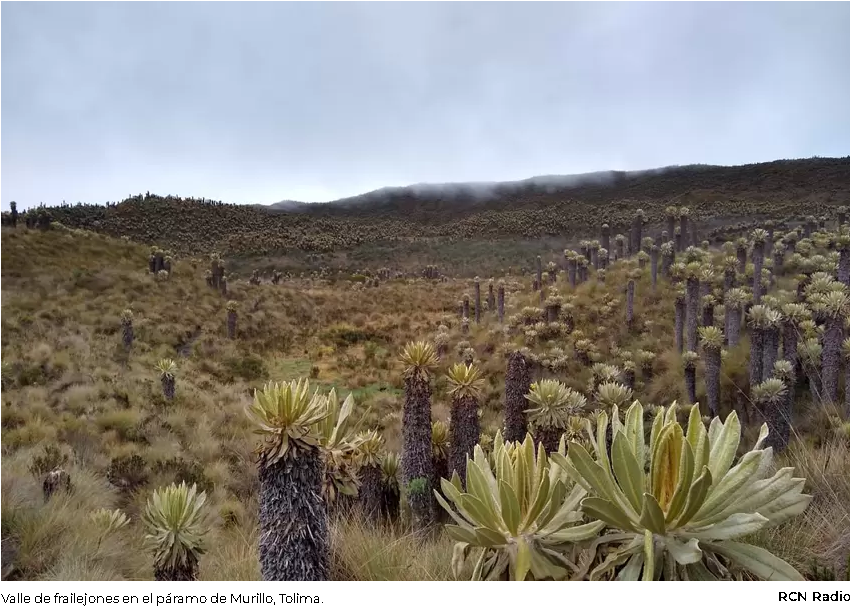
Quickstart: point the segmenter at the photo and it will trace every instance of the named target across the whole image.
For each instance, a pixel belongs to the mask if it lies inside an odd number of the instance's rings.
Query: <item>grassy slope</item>
[[[822,215],[850,202],[850,157],[838,159],[807,159],[728,167],[691,166],[619,178],[600,184],[546,187],[529,184],[497,187],[488,198],[474,197],[457,190],[420,192],[409,189],[361,196],[335,203],[305,206],[297,212],[274,212],[258,206],[207,205],[199,201],[156,197],[131,199],[108,208],[98,206],[54,208],[53,217],[68,226],[97,230],[116,237],[126,235],[142,243],[156,244],[182,254],[217,251],[245,259],[238,271],[275,268],[296,272],[326,268],[358,269],[391,266],[395,270],[418,272],[427,263],[437,263],[449,274],[467,276],[504,274],[509,267],[518,268],[538,254],[557,254],[578,237],[597,234],[600,223],[609,222],[613,234],[627,234],[636,209],[643,208],[649,223],[645,234],[659,235],[667,205],[688,205],[693,219],[699,223],[701,238],[710,238],[717,227],[772,218],[800,219],[801,214]]]
[[[297,281],[278,286],[234,283],[230,297],[239,303],[238,339],[226,340],[224,299],[205,286],[201,261],[177,259],[171,281],[157,282],[146,272],[147,249],[128,242],[90,234],[3,230],[2,241],[2,342],[4,367],[2,421],[2,526],[4,565],[11,560],[20,579],[149,579],[152,574],[138,517],[149,490],[176,477],[172,468],[159,471],[156,464],[177,457],[200,468],[191,474],[210,488],[210,550],[199,567],[202,579],[251,579],[259,577],[256,555],[256,474],[251,457],[252,437],[242,412],[253,388],[266,380],[313,374],[319,384],[354,390],[367,425],[381,428],[391,449],[400,448],[400,371],[395,355],[404,341],[431,337],[441,319],[451,325],[453,354],[461,339],[472,342],[486,375],[483,427],[491,435],[499,425],[504,363],[500,348],[506,338],[490,316],[466,338],[460,335],[455,316],[457,298],[472,289],[468,282],[394,281],[372,289],[354,290],[348,282]],[[637,329],[629,333],[622,325],[624,269],[614,268],[603,284],[588,282],[574,294],[577,325],[597,346],[604,361],[619,363],[619,349],[649,348],[658,354],[658,372],[650,384],[638,380],[637,395],[644,402],[663,403],[684,397],[680,361],[672,349],[672,289],[664,285],[654,294],[645,278],[638,282]],[[802,468],[817,499],[806,515],[761,540],[782,556],[806,570],[814,556],[826,554],[850,522],[850,449],[818,426],[816,417],[798,421],[812,433],[783,457]],[[443,536],[414,552],[415,541],[401,530],[374,531],[342,517],[334,522],[334,574],[340,579],[449,579],[451,543]],[[57,446],[68,456],[75,492],[42,503],[40,481],[28,470],[47,445]],[[148,479],[135,494],[121,493],[105,479],[112,459],[135,454],[146,459]],[[122,507],[133,520],[129,528],[99,546],[87,516],[99,507]],[[178,361],[177,398],[170,404],[163,400],[154,364],[164,356]],[[730,353],[724,366],[725,408],[733,385],[746,384],[743,347]],[[508,280],[508,316],[538,301],[523,280]],[[134,310],[136,342],[126,362],[120,349],[120,312],[129,306]],[[584,390],[589,374],[573,360],[562,375],[574,387]],[[435,386],[434,418],[447,419],[448,403],[441,374]],[[191,333],[197,336],[186,356],[176,354]]]

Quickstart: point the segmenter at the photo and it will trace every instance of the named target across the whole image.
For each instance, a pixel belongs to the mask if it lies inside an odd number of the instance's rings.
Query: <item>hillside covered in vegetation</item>
[[[128,237],[168,224],[165,210],[195,209],[187,230],[200,245],[214,217],[224,235],[231,214],[309,224],[311,217],[156,198],[101,208],[71,208],[48,223],[2,229],[2,536],[4,579],[629,579],[842,579],[850,551],[850,340],[845,341],[850,301],[850,242],[845,208],[828,206],[844,192],[820,192],[822,217],[775,217],[756,230],[739,230],[720,246],[694,240],[690,213],[682,206],[623,216],[622,239],[607,225],[596,224],[573,249],[524,260],[530,272],[477,280],[451,277],[430,265],[406,276],[389,259],[375,272],[236,277],[234,258],[153,251],[129,239],[67,226],[72,214]],[[181,523],[178,537],[166,536],[176,517]]]
[[[418,272],[425,264],[436,264],[448,272],[470,276],[499,274],[525,266],[538,254],[551,255],[576,246],[576,239],[597,233],[599,224],[607,221],[613,234],[628,233],[635,211],[642,208],[650,233],[658,239],[665,220],[665,210],[671,205],[689,208],[693,222],[700,225],[701,238],[722,238],[724,227],[749,228],[762,219],[800,219],[832,213],[836,207],[850,203],[850,158],[830,159],[815,158],[755,164],[736,167],[687,166],[642,172],[605,172],[587,176],[538,178],[520,182],[477,186],[453,185],[387,189],[331,203],[288,206],[285,212],[271,207],[232,205],[204,200],[147,194],[131,197],[117,204],[46,207],[41,212],[68,227],[82,228],[165,248],[184,256],[214,252],[251,261],[249,266],[298,272],[340,268],[350,271],[384,266],[389,259],[406,272]]]

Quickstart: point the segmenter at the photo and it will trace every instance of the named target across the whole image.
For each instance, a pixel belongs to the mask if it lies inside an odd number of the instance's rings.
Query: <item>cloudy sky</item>
[[[284,199],[328,200],[385,186],[429,182],[509,180],[544,174],[566,174],[609,169],[637,169],[688,163],[738,164],[779,158],[850,155],[850,3],[669,4],[299,3],[2,3],[2,205],[16,199],[19,204],[114,201],[142,191],[209,197],[239,203],[269,203]]]

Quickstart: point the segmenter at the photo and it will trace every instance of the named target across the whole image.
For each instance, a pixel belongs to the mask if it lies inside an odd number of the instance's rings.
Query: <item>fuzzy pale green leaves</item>
[[[834,276],[830,273],[820,271],[812,274],[811,278],[805,288],[805,292],[807,299],[811,300],[815,295],[824,295],[833,291],[846,292],[846,286],[842,283],[836,280]]]
[[[449,370],[447,374],[449,387],[448,391],[451,396],[459,398],[468,397],[478,398],[484,383],[479,368],[473,364],[469,365],[462,363],[455,363]]]
[[[850,297],[842,290],[832,290],[821,296],[816,305],[818,310],[822,312],[827,316],[833,318],[837,318],[846,315],[850,306]]]
[[[611,382],[615,381],[620,377],[621,371],[615,366],[608,364],[598,362],[591,365],[591,373],[596,385],[605,382]]]
[[[356,437],[355,442],[358,452],[357,459],[360,466],[381,466],[381,456],[384,446],[384,439],[377,430],[373,429],[361,433]]]
[[[351,418],[355,404],[352,393],[340,404],[335,388],[331,390],[323,399],[327,415],[313,425],[312,434],[317,438],[325,457],[325,475],[324,494],[329,501],[334,501],[339,494],[352,495],[357,494],[358,482],[356,475],[358,452],[360,444],[365,438],[356,434],[356,430]]]
[[[314,426],[328,417],[327,399],[316,391],[311,394],[308,379],[300,379],[286,383],[267,383],[260,392],[255,390],[254,402],[246,408],[246,415],[256,428],[255,432],[262,435],[264,441],[257,451],[261,465],[267,466],[272,465],[289,453],[296,454],[298,450],[309,447],[319,447],[320,441]]]
[[[632,398],[632,390],[618,382],[606,382],[598,386],[595,396],[596,400],[601,407],[609,409],[616,407],[621,407],[628,403]]]
[[[747,289],[741,288],[732,288],[726,293],[725,300],[726,305],[736,309],[751,301],[751,296]]]
[[[435,459],[440,459],[444,460],[448,458],[449,450],[449,429],[446,423],[440,420],[432,422],[431,444],[432,452]]]
[[[787,390],[785,383],[778,378],[769,378],[752,389],[752,396],[754,401],[759,404],[770,405],[777,405],[785,397]]]
[[[567,387],[561,382],[551,379],[547,379],[531,384],[530,393],[525,396],[532,407],[524,412],[528,414],[530,422],[536,426],[545,427],[566,428],[569,418],[582,412],[586,406],[587,400],[584,395]]]
[[[841,348],[842,354],[846,361],[850,361],[850,336],[842,341],[842,346]]]
[[[126,526],[129,522],[129,519],[124,512],[119,509],[111,510],[103,508],[91,514],[90,519],[97,530],[98,538],[99,542]]]
[[[704,348],[718,350],[722,348],[723,344],[723,333],[720,328],[713,326],[699,327],[699,333],[701,341],[703,342]]]
[[[783,316],[783,318],[795,326],[808,319],[811,319],[811,313],[805,305],[798,303],[787,303],[782,305],[781,309]]]
[[[600,520],[583,524],[579,504],[585,493],[583,488],[570,482],[561,468],[550,462],[541,444],[536,454],[532,438],[528,435],[523,443],[505,443],[499,433],[494,441],[492,459],[488,459],[480,446],[475,447],[474,459],[467,460],[467,487],[466,492],[456,473],[451,480],[442,480],[443,496],[435,491],[436,499],[457,524],[445,526],[449,536],[456,540],[452,567],[457,575],[467,560],[474,561],[472,580],[490,580],[563,579],[575,574],[579,548],[576,544],[594,538],[604,525]]]
[[[774,367],[772,372],[774,377],[783,381],[788,385],[790,380],[791,382],[794,377],[794,365],[790,362],[786,360],[778,360],[774,363]]]
[[[757,329],[765,329],[771,325],[771,309],[764,305],[755,305],[750,308],[748,321],[750,326]]]
[[[584,513],[622,531],[621,535],[613,534],[608,537],[619,544],[591,574],[591,579],[615,576],[620,579],[727,579],[733,576],[718,558],[770,580],[803,579],[791,566],[764,550],[732,540],[781,523],[805,511],[812,497],[801,493],[805,480],[793,478],[793,468],[782,468],[769,477],[773,455],[772,448],[760,448],[768,432],[764,425],[754,448],[735,462],[742,429],[734,411],[723,424],[715,417],[706,430],[697,406],[692,407],[686,430],[676,420],[677,405],[658,411],[652,424],[649,445],[644,445],[644,410],[637,401],[627,410],[624,426],[612,412],[613,438],[610,454],[606,449],[607,415],[600,414],[592,447],[595,459],[580,444],[571,443],[566,456],[556,453],[551,456],[590,493],[582,503]],[[645,455],[649,455],[649,469],[644,468]]]
[[[702,264],[697,260],[690,260],[685,266],[684,273],[685,279],[699,279],[702,272]],[[698,251],[693,248],[689,248],[686,251],[686,255],[690,253],[692,257],[696,257]]]
[[[398,454],[393,452],[389,452],[384,454],[381,460],[382,483],[390,488],[398,489],[398,476],[400,468],[400,459]]]
[[[430,343],[423,341],[412,342],[407,344],[401,353],[400,358],[405,367],[404,374],[405,377],[412,377],[429,378],[432,371],[437,366],[438,360],[434,346]]]
[[[783,318],[781,312],[778,310],[767,306],[764,317],[765,328],[779,328],[782,322]]]
[[[162,378],[166,378],[171,379],[175,377],[177,369],[176,363],[171,359],[162,359],[157,362],[155,368],[160,374]]]
[[[822,354],[823,348],[819,339],[815,337],[807,339],[798,345],[800,357],[811,366],[819,366]]]
[[[179,486],[175,484],[155,490],[147,503],[143,517],[147,531],[146,540],[153,546],[155,554],[155,566],[160,568],[175,569],[197,563],[200,555],[204,553],[202,539],[206,532],[202,510],[207,495],[203,492],[198,493],[195,485],[188,487],[184,481]]]
[[[768,233],[766,230],[759,228],[752,230],[751,237],[755,244],[764,244],[768,237]]]

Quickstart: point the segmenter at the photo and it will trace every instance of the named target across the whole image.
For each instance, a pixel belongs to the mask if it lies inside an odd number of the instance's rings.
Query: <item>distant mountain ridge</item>
[[[702,168],[723,167],[715,165],[695,164],[686,166],[674,165],[650,169],[629,171],[607,170],[574,174],[554,174],[534,176],[518,180],[457,182],[439,183],[424,182],[403,186],[387,186],[360,194],[324,202],[308,202],[293,200],[285,200],[270,204],[268,208],[284,211],[302,211],[304,207],[318,205],[345,206],[367,203],[372,200],[395,196],[404,196],[411,193],[421,196],[435,195],[445,191],[466,192],[484,199],[493,198],[509,192],[533,186],[543,187],[551,192],[560,188],[613,184],[616,180],[645,175],[656,175],[670,170],[686,168]]]
[[[421,261],[429,260],[436,243],[448,251],[459,242],[475,243],[489,254],[494,241],[501,243],[491,255],[507,259],[506,248],[540,239],[557,238],[560,251],[577,238],[598,237],[601,224],[608,223],[612,234],[628,234],[637,210],[642,210],[647,227],[658,237],[669,206],[687,207],[693,224],[700,225],[707,237],[718,227],[767,219],[799,219],[806,216],[831,217],[839,206],[850,206],[850,157],[786,160],[732,167],[704,165],[675,166],[636,172],[600,172],[570,176],[540,176],[512,182],[445,184],[423,184],[382,189],[328,203],[283,202],[278,206],[222,204],[205,199],[145,194],[131,197],[115,205],[58,206],[44,209],[55,220],[71,228],[83,228],[168,248],[180,255],[215,252],[230,256],[277,256],[299,252],[328,254],[355,250],[372,259],[381,257],[386,267],[405,247]]]
[[[691,205],[697,207],[726,199],[749,199],[758,201],[770,198],[820,201],[842,193],[850,193],[850,156],[837,158],[820,158],[783,160],[735,166],[699,164],[679,165],[637,171],[603,171],[572,175],[543,175],[515,181],[435,184],[418,184],[402,187],[386,187],[359,195],[323,203],[283,202],[264,207],[273,212],[285,212],[324,217],[355,216],[402,216],[407,220],[428,223],[439,222],[480,212],[511,212],[521,209],[542,209],[570,201],[580,206],[623,201],[646,201],[650,207],[666,203]],[[850,194],[844,202],[850,204]]]

